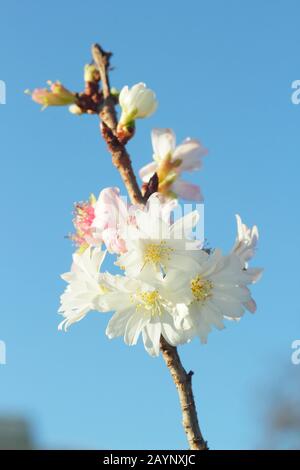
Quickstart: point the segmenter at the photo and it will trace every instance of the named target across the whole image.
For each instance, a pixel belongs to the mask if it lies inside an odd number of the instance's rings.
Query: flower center
[[[190,286],[195,300],[199,302],[203,302],[210,297],[211,297],[212,293],[211,292],[213,288],[213,285],[211,281],[203,278],[201,275],[197,275],[196,277],[191,280]]]
[[[105,286],[107,285],[101,284],[99,284],[99,288],[101,295],[103,295],[109,292],[109,289]]]
[[[144,257],[145,264],[150,262],[154,264],[158,264],[158,263],[163,265],[165,261],[170,259],[170,255],[173,250],[173,249],[167,246],[166,241],[162,240],[159,244],[151,243],[147,245],[145,250]]]
[[[160,295],[159,294],[157,290],[153,290],[155,291],[144,291],[138,292],[136,298],[138,299],[138,303],[136,305],[136,310],[147,309],[145,310],[151,311],[151,316],[157,316],[161,315]]]

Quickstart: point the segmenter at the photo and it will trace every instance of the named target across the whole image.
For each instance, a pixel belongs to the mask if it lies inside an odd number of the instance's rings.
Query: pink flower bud
[[[50,88],[46,89],[39,88],[35,89],[31,94],[32,100],[42,105],[43,109],[49,106],[63,106],[75,103],[77,102],[77,98],[75,94],[66,89],[61,83],[57,81],[56,83],[48,82]]]

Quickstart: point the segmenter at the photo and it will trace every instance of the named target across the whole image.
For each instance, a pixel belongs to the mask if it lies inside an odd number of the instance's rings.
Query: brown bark
[[[106,142],[112,157],[112,161],[114,165],[119,172],[121,176],[125,186],[128,192],[131,202],[137,204],[143,204],[144,200],[136,179],[132,166],[130,157],[124,145],[120,143],[118,139],[114,134],[110,128],[103,122],[101,124],[102,135]]]
[[[169,344],[163,337],[161,337],[160,348],[165,362],[170,372],[178,392],[180,404],[182,412],[182,422],[191,451],[192,450],[208,450],[207,443],[204,439],[200,430],[194,398],[192,388],[192,377],[193,373],[191,370],[188,374],[182,365],[177,349]]]

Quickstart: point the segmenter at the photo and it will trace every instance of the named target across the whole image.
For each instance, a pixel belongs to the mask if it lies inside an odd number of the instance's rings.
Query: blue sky
[[[268,395],[261,391],[278,382],[282,374],[295,367],[290,364],[291,342],[300,338],[299,293],[299,193],[300,107],[291,103],[291,82],[300,78],[299,25],[300,4],[296,1],[187,0],[183,2],[122,2],[86,1],[83,6],[69,2],[12,1],[1,4],[0,57],[0,78],[7,84],[7,105],[0,105],[1,199],[1,257],[0,338],[7,344],[7,366],[0,366],[0,414],[21,414],[31,420],[37,444],[43,447],[68,447],[141,449],[186,448],[176,392],[162,360],[148,357],[141,344],[134,348],[125,347],[121,339],[110,341],[103,335],[108,318],[94,312],[66,334],[57,331],[59,295],[65,287],[59,276],[69,268],[73,246],[63,237],[72,230],[72,202],[86,199],[90,192],[98,193],[105,186],[122,186],[99,135],[97,117],[76,118],[63,109],[48,109],[43,113],[22,91],[59,79],[72,90],[80,90],[82,85],[82,66],[90,60],[90,45],[96,41],[114,52],[111,82],[116,87],[143,81],[156,91],[160,104],[154,116],[138,123],[136,138],[128,145],[136,170],[148,161],[151,155],[150,131],[152,127],[173,127],[180,141],[187,136],[200,138],[210,152],[198,178],[205,196],[205,233],[211,245],[229,250],[235,238],[235,213],[240,213],[247,224],[258,224],[261,238],[255,265],[266,267],[263,279],[253,290],[258,306],[257,315],[246,314],[238,325],[229,324],[225,331],[212,333],[205,347],[196,341],[180,349],[184,365],[195,371],[194,388],[202,430],[212,449],[254,448],[260,444],[263,433],[262,411],[268,404]]]

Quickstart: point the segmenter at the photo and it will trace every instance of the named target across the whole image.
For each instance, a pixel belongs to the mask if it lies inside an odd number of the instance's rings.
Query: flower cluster
[[[88,201],[75,204],[73,221],[76,232],[70,236],[77,248],[70,271],[61,277],[69,284],[61,297],[60,312],[64,318],[58,328],[63,329],[80,320],[91,310],[102,312],[115,311],[107,326],[106,333],[109,338],[124,336],[126,344],[135,345],[142,334],[145,349],[152,355],[158,355],[161,336],[172,346],[191,341],[195,336],[206,342],[211,328],[224,329],[224,320],[239,320],[246,310],[255,313],[256,305],[248,287],[259,279],[262,269],[247,266],[255,252],[258,236],[257,227],[248,228],[237,215],[237,237],[230,253],[225,255],[218,249],[208,250],[194,233],[200,218],[198,211],[194,210],[180,217],[175,217],[181,208],[177,198],[202,202],[203,197],[200,187],[182,179],[182,173],[200,170],[207,151],[200,141],[188,138],[177,147],[174,132],[170,129],[157,129],[152,130],[153,161],[140,169],[140,176],[146,187],[155,173],[158,184],[157,191],[149,197],[146,205],[130,204],[121,196],[118,188],[104,188],[97,198],[92,194]],[[126,85],[117,97],[122,112],[115,132],[122,146],[133,136],[136,119],[150,116],[157,107],[155,93],[140,82],[129,89]],[[35,91],[31,97],[45,106],[72,103],[76,108],[75,96],[58,84],[51,86],[51,91]],[[114,257],[120,273],[115,275],[100,270],[106,255]],[[88,65],[85,69],[85,82],[99,80],[97,69]]]
[[[60,313],[65,317],[58,328],[65,328],[79,321],[91,310],[102,312],[115,311],[107,326],[106,333],[109,338],[123,336],[127,345],[135,345],[142,334],[145,349],[152,355],[158,355],[161,335],[170,344],[174,346],[188,342],[198,336],[204,343],[213,326],[219,329],[224,328],[224,320],[238,320],[246,310],[254,312],[256,307],[248,286],[260,279],[261,269],[248,268],[248,263],[254,254],[258,236],[257,228],[248,229],[237,215],[238,234],[231,253],[223,255],[219,249],[209,252],[203,247],[203,243],[192,236],[199,219],[197,210],[175,220],[174,214],[180,206],[174,198],[167,199],[164,194],[156,193],[151,196],[145,206],[127,204],[116,187],[102,190],[97,200],[93,195],[88,202],[76,205],[74,223],[76,231],[73,237],[79,248],[73,256],[72,270],[61,277],[69,284],[61,297]],[[101,265],[107,252],[116,257],[116,264],[120,269],[120,274],[114,275],[108,272],[101,272]],[[189,163],[200,166],[199,155],[200,146],[193,162],[189,161],[184,168],[190,168]]]
[[[70,271],[60,276],[68,284],[60,298],[59,314],[63,317],[58,328],[65,331],[73,324],[79,322],[91,311],[107,314],[112,313],[107,323],[106,334],[109,339],[123,337],[127,345],[136,345],[141,336],[147,353],[155,357],[161,352],[178,390],[185,430],[191,451],[208,449],[199,427],[193,395],[190,373],[186,374],[175,347],[198,338],[204,344],[213,328],[224,329],[226,321],[239,321],[246,311],[254,313],[257,308],[249,287],[260,279],[263,269],[248,265],[255,254],[258,238],[257,226],[247,227],[236,214],[237,235],[230,252],[225,254],[219,249],[209,249],[204,242],[203,207],[198,203],[194,211],[190,205],[179,204],[179,199],[197,202],[203,202],[203,194],[198,184],[191,183],[183,174],[201,170],[207,150],[198,139],[187,138],[178,146],[174,130],[167,128],[153,128],[151,136],[153,150],[151,162],[141,168],[139,174],[142,184],[139,188],[126,146],[136,132],[136,120],[149,117],[156,111],[158,104],[155,93],[142,82],[118,90],[109,86],[110,54],[95,43],[92,47],[93,62],[84,67],[84,91],[72,93],[59,82],[48,82],[49,88],[26,91],[43,109],[52,106],[67,106],[74,116],[95,114],[99,116],[101,134],[112,157],[112,162],[119,172],[132,203],[114,187],[103,188],[97,198],[93,193],[88,200],[74,204],[74,232],[69,237],[76,247]],[[113,272],[105,271],[106,258],[112,258],[115,266]]]

